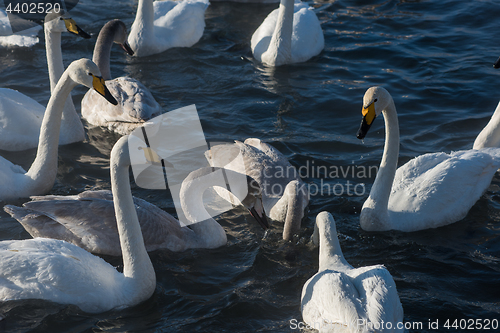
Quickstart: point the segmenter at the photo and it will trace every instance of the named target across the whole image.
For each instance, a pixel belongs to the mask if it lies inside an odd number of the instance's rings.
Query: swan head
[[[384,88],[379,86],[375,86],[368,89],[365,94],[363,100],[363,105],[362,112],[363,118],[359,129],[357,135],[357,139],[363,139],[366,135],[376,117],[380,115],[382,111],[386,109],[392,101],[392,98],[388,91]]]
[[[71,79],[75,82],[83,85],[89,88],[93,88],[95,90],[113,105],[117,105],[118,103],[114,97],[113,97],[108,89],[105,84],[105,82],[97,65],[90,60],[83,58],[84,59],[77,60],[73,62],[69,65],[67,70]]]
[[[91,36],[81,29],[71,17],[67,14],[51,12],[45,16],[44,23],[45,28],[52,32],[69,32],[79,36],[88,40]]]
[[[124,22],[120,20],[116,19],[110,21],[105,24],[101,30],[100,34],[106,35],[110,34],[113,38],[113,42],[119,45],[130,55],[134,55],[134,51],[131,48],[127,41],[128,35],[126,26]]]

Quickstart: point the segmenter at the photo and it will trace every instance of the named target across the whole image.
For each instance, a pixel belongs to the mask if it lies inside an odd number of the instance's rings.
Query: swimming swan
[[[0,87],[0,150],[13,151],[19,151],[37,147],[42,120],[45,112],[45,107],[29,97],[15,90]],[[46,53],[51,91],[52,93],[64,70],[61,46],[61,33],[66,31],[86,38],[91,37],[77,26],[74,20],[65,15],[61,17],[59,14],[47,14],[44,25]],[[64,107],[59,138],[59,144],[68,144],[85,140],[85,134],[82,122],[75,109],[71,96],[69,96]]]
[[[121,256],[121,251],[113,203],[113,194],[109,191],[86,191],[74,196],[46,196],[32,197],[33,201],[24,204],[22,208],[8,205],[3,209],[21,223],[27,232],[34,237],[43,237],[64,240],[93,253],[104,255]],[[192,217],[192,221],[204,221],[192,224],[188,227],[182,227],[179,221],[158,207],[144,200],[133,197],[135,207],[147,251],[153,251],[159,249],[167,249],[174,252],[184,251],[191,248],[216,248],[227,244],[227,238],[224,229],[206,211],[203,205],[202,196],[197,195],[198,190],[201,194],[210,186],[205,184],[193,186],[188,183],[206,174],[212,172],[211,168],[195,170],[186,178],[185,182],[181,187],[181,193],[183,209],[187,215]],[[198,220],[199,215],[204,218]]]
[[[254,33],[251,39],[251,48],[255,59],[270,66],[280,66],[280,65],[304,62],[314,56],[318,55],[324,48],[324,37],[319,20],[309,4],[298,1],[294,4],[294,0],[281,0],[279,8],[271,12],[259,27]]]
[[[301,222],[304,216],[304,212],[309,202],[309,191],[298,175],[296,169],[291,165],[283,154],[273,147],[259,139],[249,138],[243,142],[237,141],[233,144],[225,144],[213,146],[205,155],[211,167],[220,167],[247,175],[256,181],[261,191],[261,199],[250,205],[255,209],[251,213],[257,217],[268,216],[272,219],[284,223],[283,240],[290,240],[300,232]],[[241,153],[243,164],[239,163],[235,156]]]
[[[0,184],[2,184],[0,191],[0,200],[17,198],[43,194],[49,191],[53,186],[57,172],[59,131],[61,126],[61,117],[65,103],[72,89],[80,83],[88,87],[92,87],[102,93],[105,98],[112,103],[117,103],[107,89],[96,65],[87,59],[81,59],[72,63],[62,75],[52,94],[47,106],[43,119],[41,127],[37,153],[35,160],[27,172],[21,167],[13,164],[0,156]]]
[[[363,139],[375,118],[383,112],[386,129],[386,140],[381,164],[369,196],[363,206],[360,216],[361,228],[368,231],[381,231],[393,229],[408,232],[443,226],[453,223],[465,217],[468,211],[487,189],[496,171],[500,166],[500,150],[492,148],[487,149],[458,151],[447,154],[442,152],[425,154],[411,160],[396,170],[399,152],[399,128],[396,110],[393,99],[383,87],[371,87],[365,93],[363,101],[363,120],[357,135],[358,139]]]
[[[9,47],[13,46],[24,47],[31,47],[39,42],[38,33],[41,28],[41,26],[32,22],[23,22],[26,26],[27,29],[21,30],[21,26],[17,29],[22,31],[17,31],[14,35],[11,25],[7,12],[4,9],[0,9],[0,47]],[[17,17],[18,23],[22,22],[21,19]]]
[[[99,68],[108,88],[113,96],[117,99],[118,105],[112,105],[101,98],[98,93],[91,89],[84,96],[81,103],[82,116],[90,125],[107,127],[109,130],[117,132],[121,134],[128,134],[146,121],[157,116],[161,113],[161,108],[147,88],[141,82],[129,77],[120,77],[112,80],[110,72],[110,62],[111,48],[113,43],[117,43],[130,55],[134,54],[127,42],[127,30],[125,24],[119,20],[113,20],[106,23],[101,30],[97,39],[93,56],[93,60]]]
[[[199,41],[203,34],[205,26],[205,11],[209,4],[208,0],[159,1],[148,0],[139,0],[136,17],[132,25],[128,40],[129,43],[136,56],[142,57],[162,52],[170,48],[177,47],[190,47]]]
[[[115,145],[111,153],[111,181],[121,247],[123,254],[123,273],[119,273],[115,268],[103,260],[72,244],[59,240],[40,238],[26,240],[0,241],[0,301],[26,299],[42,299],[64,304],[72,304],[89,313],[95,313],[132,306],[148,299],[154,292],[156,285],[155,271],[145,248],[131,193],[129,178],[130,159],[126,137],[122,137]],[[90,86],[93,78],[86,73],[95,68],[80,68],[79,79],[87,79],[80,82]]]
[[[303,285],[301,300],[301,309],[304,322],[321,332],[354,332],[358,333],[371,332],[404,332],[403,328],[397,330],[397,323],[403,323],[403,309],[401,305],[394,280],[385,267],[381,265],[353,268],[344,258],[337,236],[335,221],[329,212],[320,212],[316,219],[315,232],[319,232],[319,271]],[[387,329],[387,323],[391,323],[392,329]],[[379,329],[381,323],[385,323],[383,329]]]

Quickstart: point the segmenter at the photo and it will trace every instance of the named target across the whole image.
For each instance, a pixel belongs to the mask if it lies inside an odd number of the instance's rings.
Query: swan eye
[[[377,102],[378,100],[379,99],[375,99],[374,102]]]

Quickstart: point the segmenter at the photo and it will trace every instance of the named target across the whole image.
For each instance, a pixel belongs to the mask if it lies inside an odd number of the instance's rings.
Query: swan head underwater
[[[56,32],[69,32],[79,36],[86,39],[90,39],[92,37],[80,28],[72,18],[67,14],[51,12],[46,15],[44,20],[44,24],[48,29],[49,31]]]
[[[393,101],[392,97],[386,89],[382,87],[376,86],[368,89],[365,94],[363,100],[363,105],[362,112],[363,118],[359,129],[357,135],[357,139],[364,139],[376,117],[380,115]]]

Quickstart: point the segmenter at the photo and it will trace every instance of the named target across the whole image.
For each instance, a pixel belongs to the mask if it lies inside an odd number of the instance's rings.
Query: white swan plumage
[[[42,238],[24,240],[0,241],[0,301],[27,299],[41,299],[63,304],[72,304],[89,313],[95,313],[132,306],[148,299],[155,292],[156,280],[154,269],[145,248],[132,198],[129,180],[130,157],[128,151],[127,138],[123,137],[115,145],[111,154],[111,181],[121,247],[123,254],[123,273],[119,273],[115,268],[103,260],[76,246],[65,241]]]
[[[129,43],[136,56],[142,57],[159,53],[174,47],[190,47],[199,41],[203,34],[205,26],[205,11],[209,4],[208,0],[157,1],[149,0],[139,0],[136,17],[132,25],[128,40]]]
[[[304,322],[321,332],[347,332],[354,333],[377,332],[404,332],[403,321],[403,310],[393,278],[386,268],[381,265],[354,268],[344,258],[337,235],[335,221],[331,214],[327,212],[320,212],[316,218],[315,233],[319,233],[319,271],[305,283],[302,290],[301,303],[301,309]],[[397,324],[401,324],[398,330]],[[384,323],[384,327],[379,326]]]
[[[29,97],[15,90],[0,87],[0,150],[13,151],[19,151],[37,147],[42,120],[45,112],[45,107]],[[51,91],[53,91],[64,70],[61,46],[61,33],[67,31],[85,38],[91,37],[80,29],[72,19],[66,15],[62,17],[58,14],[47,14],[44,25],[48,69]],[[80,117],[77,113],[70,95],[64,107],[59,138],[59,144],[63,145],[85,140],[85,132]]]
[[[98,66],[103,76],[106,81],[106,85],[112,94],[118,100],[118,105],[111,105],[101,98],[98,93],[91,89],[84,96],[81,103],[81,110],[82,116],[90,125],[106,127],[110,130],[122,134],[128,134],[146,121],[155,117],[161,114],[161,107],[154,98],[151,93],[142,83],[135,79],[128,77],[120,77],[115,79],[111,79],[110,68],[110,56],[113,43],[119,44],[130,55],[134,54],[127,42],[127,30],[125,24],[119,20],[113,20],[106,23],[101,30],[97,39],[93,56],[93,60]]]
[[[388,91],[381,87],[372,87],[364,94],[363,105],[363,120],[357,137],[363,139],[373,121],[381,112],[385,116],[386,140],[381,164],[368,198],[364,203],[360,216],[361,227],[368,231],[381,231],[393,229],[407,232],[439,227],[453,223],[465,217],[468,211],[487,189],[496,171],[500,166],[500,150],[493,148],[459,151],[448,154],[442,152],[425,154],[411,160],[396,170],[399,152],[399,126],[394,102]]]
[[[61,77],[52,94],[47,106],[43,119],[41,127],[37,153],[35,159],[30,168],[27,172],[21,167],[12,163],[4,158],[0,157],[0,183],[2,186],[0,189],[0,200],[17,198],[43,194],[49,191],[53,186],[57,172],[58,148],[59,133],[61,125],[61,119],[65,103],[73,88],[79,84],[82,84],[90,88],[98,89],[104,95],[106,99],[112,103],[116,103],[104,84],[104,80],[100,77],[100,73],[96,65],[87,59],[82,59],[72,63]]]
[[[251,41],[251,46],[252,52],[256,60],[271,66],[280,66],[280,65],[304,62],[314,56],[318,55],[324,48],[324,37],[319,20],[313,10],[307,3],[291,0],[281,0],[279,8],[270,13],[252,36]]]
[[[38,33],[41,28],[41,26],[32,22],[27,21],[23,20],[26,25],[26,29],[14,33],[7,13],[4,9],[0,9],[0,47],[10,47],[14,46],[23,47],[31,47],[39,42]],[[16,19],[22,22],[20,18]]]
[[[93,253],[104,255],[121,256],[121,250],[119,241],[112,192],[104,190],[99,191],[86,191],[74,196],[32,196],[33,201],[25,203],[22,207],[7,205],[3,209],[21,223],[27,232],[34,238],[40,237],[64,240]],[[186,216],[192,217],[192,221],[202,221],[186,227],[169,214],[156,206],[139,198],[133,197],[135,207],[147,251],[162,249],[178,252],[193,248],[215,248],[225,245],[227,241],[226,233],[219,223],[209,216],[203,205],[202,196],[198,195],[198,190],[202,194],[211,184],[196,183],[194,187],[192,181],[198,179],[203,180],[206,174],[212,172],[211,167],[194,171],[188,175],[181,189],[181,203]],[[247,201],[253,201],[250,197]]]
[[[301,222],[304,216],[306,208],[309,202],[309,193],[307,187],[300,178],[296,170],[282,153],[270,145],[256,138],[248,138],[243,142],[237,141],[233,144],[214,145],[205,155],[211,167],[220,167],[247,175],[256,181],[261,191],[261,201],[257,200],[252,204],[256,214],[261,217],[265,214],[274,220],[284,223],[283,239],[290,240],[300,232]],[[239,153],[242,157],[241,161],[235,158]]]

